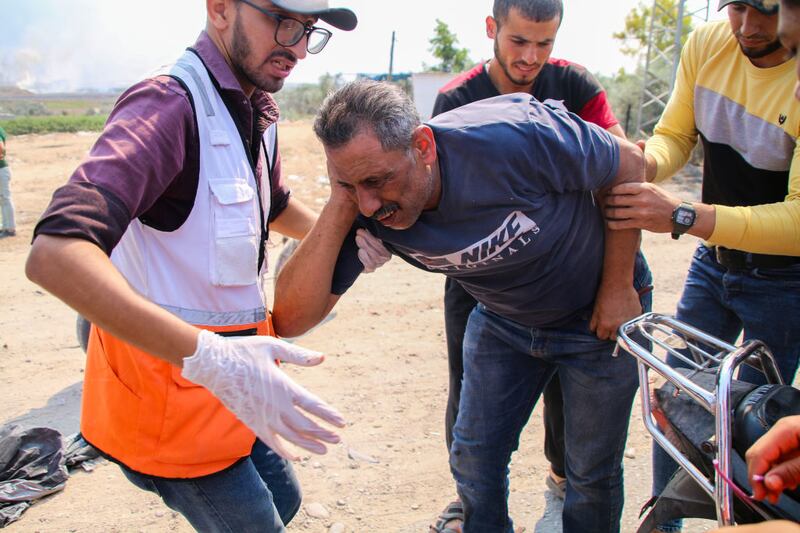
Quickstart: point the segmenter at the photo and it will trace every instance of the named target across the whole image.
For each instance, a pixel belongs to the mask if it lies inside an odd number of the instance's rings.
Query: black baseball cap
[[[274,5],[288,11],[297,13],[317,16],[323,21],[336,28],[347,31],[353,30],[357,25],[357,18],[354,12],[347,8],[330,8],[327,0],[270,0]]]
[[[720,10],[727,5],[735,3],[746,4],[756,9],[766,15],[773,15],[778,12],[779,4],[779,0],[719,0],[718,10]]]

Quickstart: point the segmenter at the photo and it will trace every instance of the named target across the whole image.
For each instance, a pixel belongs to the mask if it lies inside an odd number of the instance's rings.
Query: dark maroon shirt
[[[174,231],[182,225],[192,210],[199,177],[200,143],[191,97],[180,83],[170,76],[158,76],[135,84],[119,98],[102,133],[86,158],[75,171],[66,185],[56,190],[50,204],[35,228],[34,235],[45,234],[81,238],[93,242],[110,255],[131,221],[137,218],[145,224],[162,231]],[[265,129],[279,119],[278,107],[270,94],[258,90],[248,99],[216,46],[203,31],[192,48],[206,66],[256,165],[256,179],[266,186],[269,172],[260,166],[261,139]],[[272,193],[269,221],[274,220],[286,207],[290,192],[281,179],[280,158],[276,150],[276,159],[269,183]]]

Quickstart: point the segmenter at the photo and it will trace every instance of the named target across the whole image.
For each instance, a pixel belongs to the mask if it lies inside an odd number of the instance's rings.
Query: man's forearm
[[[620,325],[641,313],[641,307],[639,298],[633,286],[635,260],[641,237],[639,230],[613,231],[606,226],[602,276],[595,300],[590,326],[600,339],[614,339]],[[645,167],[644,155],[638,147],[624,140],[619,140],[619,166],[611,186],[623,183],[638,183],[644,179]],[[607,189],[603,189],[597,197],[601,210],[605,211]]]
[[[76,310],[87,319],[120,339],[133,345],[142,350],[177,366],[182,366],[183,358],[192,355],[196,348],[199,330],[139,295],[116,269],[102,250],[90,242],[79,239],[40,235],[35,240],[26,265],[26,273],[29,279],[54,295]]]
[[[706,239],[713,244],[755,253],[800,256],[800,197],[788,197],[784,202],[753,206],[712,206],[716,219]]]
[[[635,258],[641,239],[641,231],[634,229],[619,231],[614,231],[605,226],[605,249],[602,284],[610,283],[629,287],[632,283]],[[647,162],[639,147],[624,140],[619,140],[620,162],[617,174],[612,182],[612,186],[624,183],[635,183],[644,181],[647,170]],[[608,189],[602,191],[598,198],[601,210],[605,212],[606,194]]]
[[[630,230],[616,231],[605,227],[605,251],[603,265],[602,284],[624,287],[630,287],[633,279],[636,254],[639,250],[641,239],[641,230]]]
[[[641,240],[641,231],[634,229],[619,231],[614,231],[605,226],[605,250],[602,283],[617,283],[630,286],[632,282],[635,259]],[[615,186],[624,183],[635,183],[644,181],[647,170],[647,162],[640,148],[633,144],[623,139],[619,140],[620,160],[618,171],[611,185]],[[598,200],[602,211],[605,211],[607,188],[600,193]]]
[[[671,135],[662,133],[652,136],[646,143],[646,153],[648,157],[648,171],[647,181],[658,182],[668,179],[686,165],[690,158],[695,142],[692,138],[675,133]]]
[[[614,339],[618,329],[623,323],[639,315],[642,311],[639,297],[633,285],[636,256],[641,241],[641,232],[637,230],[614,231],[606,226],[602,277],[596,296],[590,326],[600,339]]]
[[[313,226],[317,218],[317,214],[299,200],[291,196],[286,207],[270,224],[270,229],[288,237],[300,240],[303,239]]]
[[[275,290],[275,299],[273,307],[273,322],[278,335],[288,337],[300,335],[317,324],[323,319],[339,299],[331,293],[332,278],[338,256],[345,238],[350,231],[357,212],[354,205],[348,201],[338,201],[332,198],[324,208],[316,223],[278,275]]]

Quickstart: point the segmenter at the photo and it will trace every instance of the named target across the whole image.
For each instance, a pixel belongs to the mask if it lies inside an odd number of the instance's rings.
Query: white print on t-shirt
[[[533,241],[533,237],[540,232],[539,226],[532,220],[520,211],[513,211],[496,230],[484,239],[456,252],[441,256],[431,257],[416,253],[410,254],[412,258],[433,270],[448,271],[473,269],[501,261],[513,255]]]

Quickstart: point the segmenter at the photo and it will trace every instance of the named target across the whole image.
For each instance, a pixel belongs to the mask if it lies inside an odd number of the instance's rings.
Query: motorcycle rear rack
[[[622,325],[619,330],[616,352],[621,348],[637,358],[643,419],[646,427],[654,439],[698,484],[715,501],[719,526],[733,525],[733,491],[724,478],[731,479],[730,457],[732,444],[731,385],[735,373],[741,364],[747,364],[763,372],[768,383],[782,384],[782,380],[771,352],[763,342],[756,340],[747,341],[738,347],[722,341],[672,317],[656,313],[647,313]],[[650,369],[670,382],[679,390],[687,394],[716,418],[715,451],[719,467],[713,483],[677,448],[671,443],[656,423],[651,404],[651,385],[647,375]],[[716,387],[713,393],[704,389],[665,363],[666,353],[681,359],[687,367],[697,370],[716,369]],[[636,332],[653,344],[652,350],[647,349],[631,337]],[[754,507],[764,518],[770,518],[762,510]],[[701,344],[711,349],[704,349]]]

